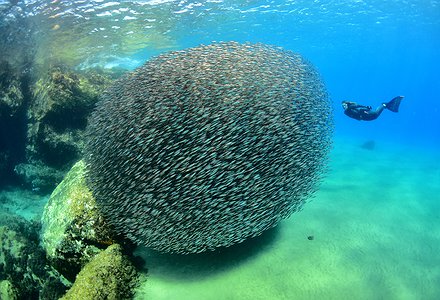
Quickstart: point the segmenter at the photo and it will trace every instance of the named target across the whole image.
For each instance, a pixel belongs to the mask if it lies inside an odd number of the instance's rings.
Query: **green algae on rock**
[[[68,173],[65,178],[52,193],[43,213],[42,220],[42,239],[45,250],[49,259],[59,271],[63,273],[67,278],[72,279],[91,258],[100,252],[106,247],[114,241],[113,233],[100,214],[96,207],[94,198],[86,185],[84,175],[85,169],[85,165],[83,161],[78,161]]]
[[[55,127],[73,127],[71,128],[85,127],[88,114],[98,99],[98,96],[113,82],[109,75],[99,73],[98,71],[89,71],[85,73],[74,72],[64,67],[55,67],[49,70],[48,74],[37,81],[33,90],[34,98],[32,103],[31,116],[37,121],[44,121],[45,123]]]
[[[80,159],[83,145],[83,133],[89,116],[99,96],[112,82],[118,75],[113,73],[105,73],[99,70],[75,71],[63,66],[58,66],[50,69],[40,77],[30,89],[27,109],[26,155],[26,160],[16,168],[16,172],[26,184],[33,188],[48,192],[52,191],[72,165]],[[45,170],[49,168],[55,170],[48,176]]]
[[[134,289],[138,284],[138,274],[135,268],[127,257],[122,252],[122,247],[118,244],[113,244],[93,258],[81,271],[77,276],[73,286],[62,299],[67,300],[71,299],[73,300],[80,299],[84,300],[125,299],[131,299],[134,293]]]
[[[39,224],[35,222],[30,222],[19,216],[2,213],[0,215],[0,299],[4,300],[9,299],[58,299],[71,284],[56,270],[48,264],[44,251],[39,244],[38,234],[39,230]]]
[[[1,280],[0,283],[0,299],[5,300],[18,300],[18,297],[17,292],[13,286],[10,281],[6,280]]]
[[[8,62],[4,61],[0,61],[0,117],[3,118],[7,116],[12,117],[16,115],[18,111],[22,109],[24,102],[24,97],[23,92],[21,86],[21,78],[16,74],[17,72]]]

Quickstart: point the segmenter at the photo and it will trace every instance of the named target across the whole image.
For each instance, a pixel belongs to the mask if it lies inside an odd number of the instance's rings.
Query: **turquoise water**
[[[159,255],[140,249],[149,263],[149,277],[136,299],[393,299],[438,299],[440,272],[437,267],[440,262],[438,247],[440,239],[439,214],[440,205],[438,199],[440,169],[432,166],[440,157],[438,152],[402,145],[378,143],[374,151],[361,148],[358,139],[336,139],[331,166],[332,170],[314,199],[306,205],[304,209],[258,239],[244,244],[215,258],[211,256],[186,259]],[[396,165],[389,163],[397,157]],[[312,235],[314,240],[307,239]]]
[[[440,64],[440,1],[385,1],[373,0],[333,1],[234,1],[230,0],[194,1],[153,0],[147,1],[56,1],[0,1],[0,50],[4,59],[18,65],[25,65],[30,55],[35,62],[34,71],[59,60],[78,70],[98,66],[110,69],[118,67],[132,70],[151,57],[170,50],[177,50],[217,41],[259,42],[276,45],[301,54],[318,68],[333,102],[335,121],[334,147],[331,154],[330,170],[316,196],[298,213],[261,237],[221,253],[187,257],[163,256],[140,247],[136,252],[145,257],[148,277],[139,289],[136,299],[440,299],[440,138],[440,78],[438,71]],[[0,208],[4,211],[15,212],[29,219],[39,218],[47,198],[15,185],[1,187]],[[350,100],[375,107],[399,94],[405,96],[398,113],[386,111],[374,122],[359,122],[345,116],[340,105],[341,100]],[[0,149],[9,143],[1,140]],[[0,132],[15,130],[3,127]],[[370,148],[361,145],[370,141]]]

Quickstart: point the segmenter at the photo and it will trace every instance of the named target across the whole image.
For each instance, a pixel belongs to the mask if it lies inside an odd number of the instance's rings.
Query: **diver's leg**
[[[373,112],[369,106],[368,109],[363,109],[359,114],[359,120],[369,121],[374,120],[380,115],[385,108],[385,106],[383,105],[374,110]]]
[[[374,113],[376,116],[376,118],[379,117],[379,116],[383,111],[386,107],[386,105],[384,102],[383,104],[376,108],[376,111],[375,109]]]

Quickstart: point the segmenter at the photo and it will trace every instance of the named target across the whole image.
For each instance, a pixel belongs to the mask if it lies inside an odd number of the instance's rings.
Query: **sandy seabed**
[[[194,255],[164,255],[140,247],[136,252],[146,260],[143,281],[136,295],[136,299],[162,300],[220,300],[337,299],[408,299],[439,300],[440,294],[440,148],[427,148],[376,141],[373,149],[362,148],[363,141],[338,138],[331,155],[330,170],[315,197],[305,205],[303,210],[294,214],[275,228],[266,232],[261,236],[232,247],[209,253]],[[48,197],[36,196],[32,193],[20,190],[5,190],[0,192],[0,210],[14,212],[30,220],[40,216]]]
[[[337,139],[331,156],[330,171],[317,194],[302,210],[261,236],[236,246],[211,253],[185,256],[159,254],[145,249],[138,249],[138,253],[145,258],[148,274],[137,293],[136,299],[189,299],[193,300],[244,299],[388,299],[440,299],[440,150],[388,143],[384,141],[375,143],[373,150],[360,147],[363,142],[351,139]]]

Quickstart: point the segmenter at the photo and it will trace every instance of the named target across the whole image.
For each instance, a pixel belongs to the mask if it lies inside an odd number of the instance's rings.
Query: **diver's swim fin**
[[[386,108],[391,111],[397,113],[400,105],[401,100],[405,97],[401,96],[397,96],[387,103],[385,103]]]

